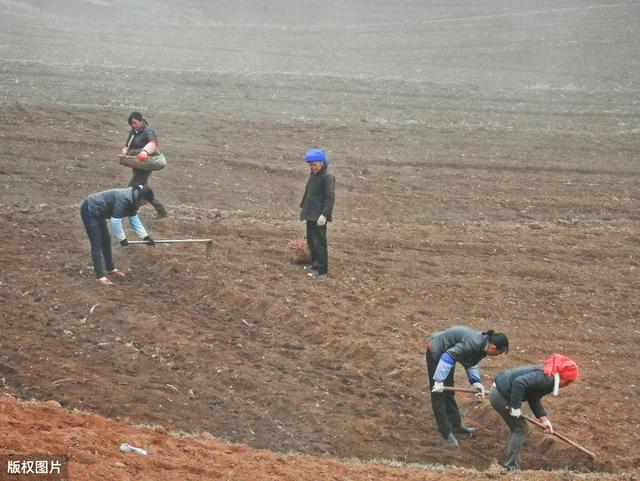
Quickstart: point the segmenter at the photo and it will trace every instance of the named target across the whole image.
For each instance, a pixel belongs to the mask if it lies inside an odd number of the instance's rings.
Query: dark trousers
[[[106,224],[106,220],[93,216],[89,210],[87,200],[82,203],[80,211],[82,220],[91,246],[91,254],[95,272],[96,278],[101,278],[106,275],[105,266],[107,270],[112,271],[115,267],[113,261],[111,246],[111,238]]]
[[[511,432],[507,448],[506,457],[504,462],[504,466],[511,470],[520,468],[520,453],[524,445],[527,438],[528,430],[527,421],[523,418],[517,418],[510,415],[509,405],[509,401],[502,396],[494,385],[489,392],[489,399],[492,406],[500,415],[507,425]]]
[[[133,169],[133,176],[131,180],[128,185],[128,187],[132,187],[138,185],[147,185],[150,174],[151,176],[151,171],[144,170],[140,169]],[[160,201],[155,199],[150,203],[155,209],[159,216],[164,216],[168,215],[166,209]]]
[[[307,242],[310,252],[312,260],[312,263],[317,269],[318,274],[325,275],[328,271],[328,259],[327,236],[327,226],[318,226],[316,222],[307,220],[306,227],[306,232]]]
[[[432,409],[435,417],[438,430],[442,436],[446,437],[450,433],[461,426],[461,416],[455,398],[455,393],[451,391],[445,391],[441,393],[437,393],[431,392],[434,382],[433,378],[440,358],[434,359],[430,349],[426,350],[426,360],[428,372]],[[454,379],[455,365],[444,382],[444,385],[451,387],[454,385]]]

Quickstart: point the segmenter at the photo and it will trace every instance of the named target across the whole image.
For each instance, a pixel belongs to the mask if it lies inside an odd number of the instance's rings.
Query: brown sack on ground
[[[296,239],[288,242],[287,247],[291,257],[292,262],[299,264],[310,263],[311,259],[310,253],[305,239]]]

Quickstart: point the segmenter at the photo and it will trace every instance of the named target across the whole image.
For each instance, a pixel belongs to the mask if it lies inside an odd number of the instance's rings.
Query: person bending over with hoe
[[[126,143],[119,153],[119,157],[130,156],[135,156],[141,162],[146,160],[151,156],[159,154],[158,140],[155,132],[140,112],[134,111],[128,116],[128,122],[131,128],[129,131]],[[151,171],[142,169],[133,168],[133,176],[128,185],[130,187],[137,185],[147,185]],[[150,202],[156,210],[156,214],[158,218],[167,217],[168,213],[163,204],[159,200],[155,199]]]
[[[521,415],[522,402],[527,401],[532,412],[544,426],[547,433],[553,433],[553,427],[541,402],[541,398],[546,395],[552,393],[557,396],[561,387],[566,387],[578,378],[578,365],[568,357],[558,354],[554,354],[541,365],[531,365],[504,370],[497,375],[493,386],[489,392],[489,399],[492,406],[500,415],[510,429],[510,434],[504,466],[509,470],[520,469],[520,453],[527,437],[528,431],[527,421]]]
[[[310,173],[300,205],[300,221],[306,221],[306,232],[307,242],[312,260],[312,269],[316,272],[308,273],[312,277],[319,277],[328,274],[327,223],[332,221],[332,214],[335,198],[335,179],[328,169],[328,160],[324,151],[317,149],[311,149],[305,155],[305,162],[309,165]]]
[[[148,245],[153,246],[154,242],[150,237],[141,222],[137,214],[138,208],[154,200],[153,191],[147,186],[140,186],[109,190],[91,194],[82,202],[80,210],[83,223],[91,245],[91,254],[97,283],[101,285],[109,285],[113,284],[107,276],[114,278],[122,278],[126,275],[115,268],[112,255],[110,234],[106,224],[106,219],[111,219],[113,233],[123,247],[128,245],[122,224],[122,218],[128,217],[130,225],[135,231]]]
[[[449,445],[456,446],[460,445],[454,434],[472,434],[476,429],[462,425],[461,416],[455,398],[455,393],[445,387],[453,388],[454,382],[455,363],[459,363],[465,368],[468,379],[474,389],[484,398],[485,392],[477,365],[486,356],[497,356],[508,352],[508,340],[506,336],[493,330],[482,332],[466,326],[455,326],[446,330],[433,333],[426,351],[426,360],[431,391],[431,403],[438,430]]]

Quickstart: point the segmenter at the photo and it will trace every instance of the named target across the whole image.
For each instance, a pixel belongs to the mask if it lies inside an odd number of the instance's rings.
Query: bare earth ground
[[[244,445],[222,443],[206,432],[195,435],[168,431],[162,427],[132,426],[85,412],[68,413],[53,401],[45,403],[23,402],[4,396],[0,398],[0,430],[5,444],[10,444],[13,450],[20,452],[65,452],[72,458],[69,479],[100,479],[126,481],[155,480],[297,480],[301,479],[367,481],[374,479],[435,481],[446,479],[482,480],[491,479],[510,479],[536,481],[632,481],[637,478],[637,472],[615,474],[530,470],[518,474],[506,475],[499,466],[493,465],[484,470],[451,466],[429,465],[406,465],[382,459],[365,462],[355,459],[340,460],[323,457],[275,453],[271,451],[253,449]],[[118,453],[118,445],[123,442],[146,448],[147,456]],[[1,478],[17,480],[15,475]]]
[[[0,381],[4,392],[21,399],[57,400],[64,408],[92,412],[121,422],[2,397],[0,451],[67,451],[78,479],[443,479],[441,473],[346,464],[312,456],[397,459],[409,463],[457,465],[444,471],[450,479],[493,477],[492,462],[502,459],[507,429],[488,405],[458,394],[467,423],[480,427],[458,450],[446,449],[434,428],[426,392],[424,348],[430,332],[459,323],[498,329],[510,335],[512,351],[481,365],[487,387],[499,370],[519,364],[537,363],[556,351],[573,357],[581,367],[581,380],[545,403],[558,430],[599,454],[595,462],[566,445],[541,446],[542,435],[532,431],[522,464],[529,469],[569,469],[621,473],[619,479],[633,479],[640,467],[638,62],[624,62],[637,37],[638,7],[594,2],[535,16],[554,69],[535,56],[520,65],[520,57],[505,58],[509,39],[524,27],[503,20],[528,18],[525,11],[464,14],[457,22],[444,12],[413,30],[410,18],[395,19],[402,52],[421,51],[434,76],[400,71],[396,77],[366,62],[374,50],[391,63],[394,52],[377,51],[372,38],[391,27],[370,23],[336,28],[329,46],[336,54],[335,66],[318,50],[317,64],[292,55],[276,63],[296,42],[309,49],[310,26],[291,30],[253,24],[252,18],[225,28],[221,23],[194,28],[196,15],[177,19],[166,49],[158,48],[158,67],[134,68],[135,60],[124,54],[129,24],[110,24],[117,2],[61,2],[64,7],[53,13],[37,2],[9,3],[1,38],[10,46],[0,63]],[[168,219],[155,220],[147,207],[140,215],[154,238],[213,237],[215,254],[204,257],[204,246],[114,247],[118,267],[129,276],[110,290],[95,286],[78,205],[90,192],[127,185],[131,172],[117,164],[114,155],[126,135],[126,115],[135,108],[145,111],[159,135],[169,166],[152,175],[151,184],[173,214]],[[289,261],[286,241],[303,236],[298,204],[308,171],[301,159],[306,149],[316,146],[328,149],[338,187],[334,224],[329,227],[331,276],[320,281]],[[586,46],[609,40],[610,55],[594,48],[592,57],[609,63],[590,69],[589,61],[562,72],[564,61],[553,44]],[[468,76],[450,64],[439,65],[429,48],[436,28],[467,54]],[[102,30],[71,20],[81,6],[90,10],[109,3]],[[558,19],[605,29],[612,37],[587,36],[577,30],[552,38]],[[470,28],[486,26],[503,47],[464,41]],[[154,452],[149,458],[122,457],[119,442],[139,443]],[[179,440],[167,432],[203,433],[248,447],[221,444],[207,435]],[[519,480],[562,479],[563,473],[524,472]],[[183,56],[162,59],[170,45],[184,45]],[[354,1],[352,14],[384,18],[389,13],[361,11]],[[199,52],[203,68],[189,68],[187,57]],[[340,50],[340,35],[363,50]],[[304,454],[304,458],[253,450]],[[260,53],[251,63],[244,49]],[[145,431],[126,424],[155,426]]]

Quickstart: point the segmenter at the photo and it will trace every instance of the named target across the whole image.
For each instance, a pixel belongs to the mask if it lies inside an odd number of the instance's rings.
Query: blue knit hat
[[[304,158],[306,162],[321,162],[325,165],[329,164],[328,163],[325,152],[319,149],[311,149],[306,153]]]

